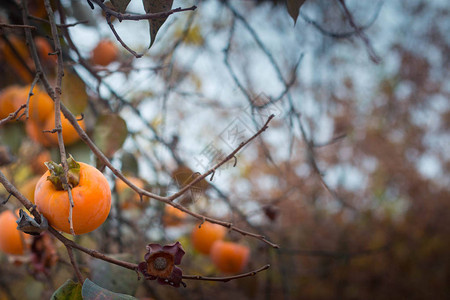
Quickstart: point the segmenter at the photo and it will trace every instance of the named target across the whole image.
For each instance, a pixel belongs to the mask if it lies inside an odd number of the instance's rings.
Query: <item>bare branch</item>
[[[22,25],[12,24],[0,23],[0,28],[7,28],[18,29],[22,29],[26,28],[29,29],[36,30],[36,27],[28,25]]]
[[[9,114],[8,117],[5,118],[0,120],[0,127],[2,126],[11,120],[15,119],[20,111],[25,108],[26,109],[27,104],[23,104],[14,112]]]
[[[192,280],[213,281],[227,282],[233,280],[242,278],[247,277],[255,276],[258,273],[266,270],[270,268],[270,264],[267,264],[255,270],[245,273],[231,276],[223,277],[209,277],[197,275],[183,275],[182,277],[183,279]]]
[[[374,63],[378,64],[381,62],[381,58],[377,55],[373,47],[364,31],[363,32],[359,26],[358,26],[354,20],[353,16],[348,9],[348,8],[345,3],[345,0],[338,0],[344,10],[346,16],[351,26],[355,29],[355,33],[361,38],[366,46],[368,52],[371,59]]]

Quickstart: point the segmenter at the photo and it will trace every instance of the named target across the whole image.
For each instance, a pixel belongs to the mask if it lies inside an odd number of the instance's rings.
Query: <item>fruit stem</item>
[[[63,180],[61,179],[65,176],[63,166],[52,161],[48,162],[44,162],[50,172],[51,175],[47,177],[47,180],[51,181],[54,186],[56,190],[68,190],[68,187],[63,185]],[[73,188],[79,184],[80,174],[80,166],[70,154],[67,160],[69,170],[68,170],[67,174],[68,184]]]

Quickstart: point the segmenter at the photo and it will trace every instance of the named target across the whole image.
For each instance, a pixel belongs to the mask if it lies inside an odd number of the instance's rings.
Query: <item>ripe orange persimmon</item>
[[[0,117],[3,118],[15,111],[22,105],[27,103],[28,98],[31,86],[30,85],[22,86],[13,85],[6,88],[0,94]],[[41,124],[43,124],[53,112],[54,104],[51,98],[43,91],[38,87],[34,87],[33,94],[30,98],[29,107],[29,119]]]
[[[226,228],[220,225],[215,224],[206,222],[201,225],[201,227],[195,226],[191,234],[191,239],[194,249],[201,253],[205,254],[209,254],[212,246],[215,241],[223,239],[226,233]]]
[[[28,247],[27,240],[31,238],[31,236],[22,232],[17,229],[17,225],[16,221],[18,218],[18,211],[16,211],[16,214],[11,211],[5,211],[0,214],[0,250],[6,253],[13,255],[22,255],[27,247]]]
[[[174,207],[169,205],[165,205],[164,214],[162,220],[164,225],[168,227],[175,226],[177,226],[183,224],[183,220],[186,218],[187,214],[180,210]]]
[[[25,122],[25,129],[28,136],[30,138],[34,141],[46,147],[48,147],[52,145],[52,141],[50,138],[51,133],[45,133],[43,132],[44,128],[42,125],[37,123],[32,120],[29,120]]]
[[[17,97],[21,92],[21,87],[16,85],[12,85],[4,89],[0,92],[0,119],[6,118],[9,114],[15,111],[21,105],[17,106],[17,100],[16,102]]]
[[[95,64],[105,66],[109,65],[113,61],[117,60],[119,52],[119,51],[115,43],[110,40],[101,40],[93,50],[91,56],[92,62]]]
[[[54,110],[54,103],[48,94],[38,87],[33,88],[33,94],[30,98],[29,107],[29,117],[30,119],[39,123],[44,124],[49,117],[53,114]],[[29,91],[30,91],[30,85],[24,88],[23,93],[25,97],[22,99],[24,100],[22,104],[26,103]]]
[[[69,180],[72,187],[72,194],[74,203],[72,220],[75,234],[81,234],[91,232],[100,226],[106,219],[109,213],[111,206],[111,192],[108,182],[102,173],[92,166],[84,163],[77,163],[71,156],[68,160],[69,168]],[[35,193],[35,203],[39,212],[43,214],[47,219],[50,225],[63,232],[70,233],[69,219],[69,200],[67,191],[63,190],[61,182],[59,178],[63,173],[62,166],[50,161],[53,171],[48,171],[41,177],[36,186]]]
[[[31,83],[33,79],[33,74],[28,70],[34,71],[34,65],[24,38],[17,36],[11,36],[7,38],[9,38],[10,44],[9,45],[0,41],[0,58],[6,62],[14,73],[20,77],[23,81],[27,83]],[[9,46],[11,45],[14,49],[14,50]],[[20,60],[17,56],[21,56]]]
[[[65,145],[69,145],[74,143],[79,140],[79,136],[75,129],[72,125],[65,117],[61,112],[62,135]],[[53,112],[48,118],[42,130],[51,130],[55,128],[55,116]],[[50,145],[56,146],[58,143],[58,138],[56,133],[43,133],[46,140],[50,141]],[[78,123],[84,131],[85,129],[85,125],[84,120],[80,120]],[[42,145],[46,146],[45,144]]]
[[[215,266],[222,272],[232,274],[241,272],[245,267],[248,261],[250,251],[249,247],[232,242],[226,242],[221,240],[217,240],[212,246],[210,254],[210,257]]]

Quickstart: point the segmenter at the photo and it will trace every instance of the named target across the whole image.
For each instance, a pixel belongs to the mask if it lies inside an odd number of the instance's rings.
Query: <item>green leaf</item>
[[[108,290],[118,293],[133,295],[135,294],[138,287],[139,283],[136,272],[101,260],[91,260],[90,263],[91,274],[90,278],[99,285]],[[109,256],[117,259],[129,261],[133,261],[132,255],[128,254],[118,254]]]
[[[69,279],[52,294],[51,300],[83,300],[82,295],[82,288],[81,284],[73,282],[73,281]]]
[[[295,24],[299,14],[300,8],[304,3],[307,0],[287,0],[287,8],[288,12],[294,21],[294,25]]]
[[[172,8],[173,0],[143,0],[144,10],[145,8],[146,13],[156,13],[161,12],[168,11]],[[156,37],[157,33],[160,28],[164,23],[166,21],[167,17],[163,17],[165,18],[153,19],[149,19],[150,33],[151,40],[149,48],[151,47]]]
[[[112,292],[97,285],[88,279],[86,279],[82,287],[82,294],[83,300],[137,300],[137,298],[128,295],[116,293]]]
[[[102,152],[108,157],[112,157],[115,152],[120,149],[124,142],[128,134],[128,131],[126,123],[119,115],[113,114],[106,114],[100,116],[97,120],[93,136],[95,142]]]
[[[126,152],[124,153],[123,153],[121,161],[122,161],[122,167],[121,169],[123,174],[131,174],[135,176],[137,176],[139,172],[138,163],[135,156],[131,153],[130,152]]]
[[[123,13],[125,12],[127,7],[131,0],[111,0],[111,2],[115,8],[116,8],[118,12]]]
[[[78,75],[72,72],[68,69],[64,69],[64,76],[62,82],[62,90],[61,99],[64,104],[73,114],[78,115],[82,113],[85,109],[88,103],[88,96],[86,92],[86,88],[84,83]]]

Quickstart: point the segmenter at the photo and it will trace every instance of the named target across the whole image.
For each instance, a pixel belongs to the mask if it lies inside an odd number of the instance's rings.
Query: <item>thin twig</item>
[[[345,0],[338,0],[344,10],[346,16],[350,24],[355,31],[355,32],[363,41],[366,46],[368,52],[371,59],[375,64],[379,64],[381,62],[381,58],[377,55],[373,47],[364,31],[363,32],[359,26],[358,26],[354,20],[353,16],[348,9],[347,5],[345,4]]]
[[[120,22],[123,20],[129,20],[136,21],[143,20],[158,19],[165,18],[175,13],[179,12],[188,11],[193,11],[198,7],[194,5],[187,8],[183,8],[179,7],[168,11],[155,13],[139,14],[123,14],[116,11],[105,5],[102,0],[92,0],[92,2],[96,3],[104,12],[109,14],[117,18]]]
[[[77,263],[75,259],[73,254],[72,247],[65,245],[70,259],[71,264],[75,271],[75,273],[79,282],[79,283],[83,283],[84,281],[83,277],[81,273]]]
[[[29,118],[29,109],[30,105],[29,105],[31,97],[34,95],[33,92],[33,90],[35,86],[39,80],[40,76],[41,75],[37,72],[33,81],[30,87],[30,88],[27,99],[26,106],[25,110],[23,114],[26,116],[26,120],[30,119]],[[19,119],[23,116],[22,115],[18,117],[20,118]]]
[[[111,17],[112,16],[116,17],[120,22],[124,20],[132,20],[134,21],[155,19],[166,18],[172,14],[178,12],[194,10],[198,7],[194,5],[188,8],[181,8],[181,7],[164,12],[154,13],[150,13],[142,15],[133,14],[124,14],[117,12],[104,4],[102,0],[91,0],[95,3],[105,12],[106,20],[111,30],[116,38],[125,49],[137,58],[143,57],[143,54],[139,54],[133,50],[124,42],[115,29],[114,25],[112,24]]]
[[[348,38],[358,33],[355,30],[344,32],[333,32],[326,29],[320,24],[316,21],[312,19],[305,14],[304,14],[302,10],[301,10],[299,14],[302,19],[306,22],[312,25],[320,32],[324,35],[337,39],[346,38]],[[360,31],[364,31],[370,28],[375,22],[378,18],[378,16],[381,10],[382,4],[383,6],[383,1],[379,1],[378,7],[376,9],[374,14],[370,20],[371,21],[368,21],[366,25],[359,26]]]
[[[36,28],[35,26],[25,25],[9,24],[4,23],[0,23],[0,28],[7,28],[18,29],[22,29],[26,28],[29,29],[36,30]]]
[[[302,138],[305,143],[307,147],[307,151],[309,162],[320,181],[322,185],[333,198],[340,203],[345,207],[350,208],[348,209],[356,210],[356,208],[345,201],[340,197],[338,195],[334,190],[330,188],[323,177],[323,175],[318,166],[314,155],[313,142],[307,138],[306,132],[300,115],[296,114]]]
[[[124,42],[116,31],[114,26],[112,23],[111,18],[111,14],[107,12],[106,13],[106,21],[117,40],[119,41],[122,46],[134,56],[137,58],[139,58],[143,56],[143,54],[139,54],[133,50]]]
[[[183,275],[182,277],[183,279],[192,280],[213,281],[227,282],[233,280],[242,278],[247,277],[255,276],[257,273],[261,272],[270,268],[270,264],[267,264],[253,271],[236,275],[224,277],[209,277],[197,275]]]
[[[82,20],[73,23],[63,24],[56,24],[56,26],[60,28],[64,28],[73,27],[79,24],[86,24],[90,22],[87,20]],[[41,18],[31,15],[29,15],[28,18],[41,22],[43,22],[49,24],[49,20]]]
[[[0,120],[0,127],[2,126],[11,120],[15,119],[20,111],[25,108],[26,108],[26,104],[22,104],[15,112],[9,114],[6,118]]]

